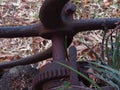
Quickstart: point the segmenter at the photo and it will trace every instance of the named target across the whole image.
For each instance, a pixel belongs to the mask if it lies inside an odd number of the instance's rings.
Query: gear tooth
[[[55,69],[56,75],[57,77],[58,75],[58,70]]]
[[[55,71],[55,77],[57,77],[57,73],[55,69],[54,73]]]
[[[49,71],[49,78],[53,77],[52,76],[52,71]]]
[[[45,66],[40,69],[39,78],[39,82],[41,83],[46,80],[51,79],[60,78],[58,77],[62,78],[61,77],[69,76],[69,70],[65,68],[60,66],[61,65],[56,65],[56,63],[51,63]]]
[[[55,71],[53,71],[53,75],[51,76],[55,77],[56,76]]]
[[[53,69],[51,75],[52,73],[52,77],[54,77],[54,71]]]
[[[48,79],[49,79],[49,72],[47,70],[46,74]]]
[[[42,80],[44,80],[43,73],[40,75],[42,76]]]
[[[38,78],[35,79],[37,80],[38,79],[40,81],[40,72],[38,75]]]
[[[66,73],[66,69],[64,69],[64,75],[68,74]]]
[[[53,69],[51,75],[52,73],[52,77],[55,77],[55,71]]]
[[[41,77],[41,82],[42,80],[42,74],[40,75]]]
[[[64,74],[64,70],[62,69],[60,71],[62,77]]]
[[[44,80],[43,73],[41,75],[41,80]]]
[[[70,75],[70,70],[67,70],[67,75]]]
[[[58,71],[58,76],[61,76],[61,70]]]
[[[61,76],[65,75],[64,74],[64,72],[61,68],[60,70]]]
[[[42,75],[40,73],[40,80],[42,80]]]
[[[42,79],[44,79],[43,73],[40,75],[42,75]]]
[[[44,74],[44,79],[45,79],[49,78],[47,76],[47,72],[44,72],[43,76]]]
[[[63,70],[64,74],[65,76],[66,74],[66,69]]]
[[[64,70],[65,74],[69,75],[67,74],[69,74],[68,69],[66,69]]]
[[[49,72],[51,73],[51,78],[53,75],[53,71]]]
[[[45,71],[43,74],[43,79],[45,79]]]
[[[39,80],[41,81],[41,73],[39,76]]]
[[[55,76],[59,75],[58,74],[57,70],[55,68]]]

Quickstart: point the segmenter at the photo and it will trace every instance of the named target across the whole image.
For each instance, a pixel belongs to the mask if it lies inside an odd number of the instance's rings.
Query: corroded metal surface
[[[77,33],[82,31],[93,30],[102,29],[106,26],[108,29],[112,29],[116,27],[116,22],[120,21],[120,18],[106,18],[92,19],[78,20],[74,20],[71,18],[72,14],[75,10],[75,6],[74,8],[73,4],[68,4],[68,7],[67,5],[64,7],[62,12],[61,13],[61,17],[66,17],[62,19],[64,23],[64,27],[61,27],[56,29],[52,29],[52,30],[47,28],[40,22],[37,24],[26,26],[14,26],[0,27],[0,38],[6,38],[23,37],[40,36],[47,38],[49,38],[49,40],[52,36],[53,35],[57,33],[61,33],[67,35],[70,39],[68,40],[72,40],[72,37]],[[6,63],[0,64],[0,67],[5,66],[4,68],[6,68],[9,63],[11,67],[19,65],[24,65],[32,63],[35,63],[36,61],[37,60],[33,61],[30,59],[34,59],[28,57],[27,61],[26,58],[21,59],[21,61],[18,60],[9,62],[8,64],[8,62]],[[65,14],[67,13],[66,11],[71,11],[71,13],[69,14]],[[47,51],[48,51],[50,50],[46,50],[46,53],[43,55],[47,56]],[[51,12],[54,14],[56,14],[56,12]],[[38,61],[42,61],[40,58]],[[30,63],[28,63],[29,61],[30,60]],[[51,2],[49,0],[47,1]],[[48,8],[47,12],[49,10]],[[66,18],[69,17],[70,16],[70,18]],[[24,62],[22,61],[25,60]],[[52,52],[51,50],[50,52]],[[49,58],[48,56],[47,58]],[[67,10],[66,9],[67,7]]]
[[[65,80],[62,79],[65,79],[71,82],[72,89],[75,90],[92,90],[88,88],[83,88],[81,84],[80,85],[80,80],[77,74],[69,70],[62,66],[55,63],[55,61],[57,61],[71,66],[72,68],[80,70],[76,67],[79,67],[79,64],[76,64],[75,60],[76,56],[76,51],[74,47],[71,47],[69,52],[70,58],[67,55],[67,48],[70,44],[72,41],[73,36],[77,33],[83,31],[94,30],[103,29],[105,28],[112,29],[116,27],[116,23],[120,21],[120,18],[104,18],[94,19],[74,20],[72,15],[75,11],[75,5],[70,2],[70,0],[45,0],[40,10],[39,14],[40,22],[39,22],[36,24],[31,25],[27,26],[13,26],[15,27],[10,26],[4,27],[0,27],[0,38],[6,38],[23,37],[40,36],[49,39],[51,39],[53,44],[52,47],[43,52],[39,53],[35,55],[31,56],[18,60],[16,60],[9,62],[0,63],[0,69],[8,68],[19,65],[24,65],[34,63],[40,61],[42,61],[48,58],[53,57],[53,61],[52,62],[47,64],[41,68],[39,69],[40,73],[34,78],[33,83],[33,90],[56,90],[55,88],[60,86]],[[109,89],[113,90],[113,88],[108,87],[104,87],[101,89],[105,90]],[[65,45],[67,41],[68,43],[69,44]],[[62,82],[59,80],[63,80]],[[54,83],[59,82],[56,84]]]

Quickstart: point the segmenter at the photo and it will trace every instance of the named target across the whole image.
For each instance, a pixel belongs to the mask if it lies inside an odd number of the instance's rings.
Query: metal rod
[[[66,56],[65,43],[65,36],[61,34],[57,34],[53,36],[52,39],[52,50],[53,56],[53,60],[65,61],[66,60]]]
[[[90,19],[78,20],[74,20],[70,22],[70,21],[66,23],[70,29],[71,28],[73,29],[70,31],[77,32],[75,33],[83,31],[96,30],[104,29],[105,27],[109,29],[113,29],[118,25],[116,23],[120,21],[120,18],[98,18],[100,19],[96,18],[97,19]]]
[[[25,65],[38,62],[41,61],[42,61],[51,57],[52,57],[52,52],[51,47],[46,50],[42,52],[40,52],[34,55],[30,56],[29,56],[25,58],[20,59],[7,62],[4,62],[0,63],[0,69],[10,68],[16,66],[21,65]]]
[[[73,69],[77,70],[77,62],[76,64],[77,51],[75,47],[76,46],[71,46],[69,50],[70,60],[70,65]],[[72,85],[79,85],[79,83],[78,74],[75,72],[71,70],[70,78],[71,84]]]
[[[0,38],[10,38],[21,37],[25,37],[38,36],[40,35],[40,31],[42,30],[42,26],[39,24],[32,24],[34,25],[24,26],[10,26],[0,27]]]

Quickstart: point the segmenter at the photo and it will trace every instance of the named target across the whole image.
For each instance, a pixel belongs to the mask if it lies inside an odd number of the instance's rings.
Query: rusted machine
[[[104,24],[108,29],[112,29],[116,27],[116,25],[115,23],[120,21],[120,18],[107,18],[95,19],[75,20],[73,18],[73,14],[75,11],[76,10],[75,5],[70,2],[70,0],[45,0],[40,10],[39,16],[40,20],[41,21],[36,24],[35,24],[27,26],[14,26],[0,27],[0,38],[6,38],[25,37],[40,36],[44,38],[46,38],[52,40],[52,47],[44,51],[39,53],[32,56],[27,57],[19,60],[14,60],[10,62],[8,62],[0,63],[0,67],[1,69],[8,68],[19,65],[24,65],[33,63],[37,62],[42,61],[48,58],[53,57],[53,58],[52,62],[47,64],[41,68],[40,67],[40,72],[38,76],[37,74],[33,81],[33,90],[56,90],[62,85],[64,81],[69,81],[71,84],[71,90],[91,90],[93,89],[83,87],[80,82],[80,79],[77,74],[58,64],[56,62],[64,63],[64,64],[68,65],[77,70],[79,65],[80,64],[76,63],[76,50],[74,46],[71,46],[69,49],[69,58],[67,58],[66,50],[72,41],[73,36],[78,32],[102,29],[104,28]],[[109,87],[102,87],[102,90],[114,90],[113,88]],[[65,45],[66,39],[68,43],[67,46]]]

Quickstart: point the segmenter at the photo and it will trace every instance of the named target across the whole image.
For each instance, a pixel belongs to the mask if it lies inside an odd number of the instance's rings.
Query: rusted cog
[[[62,66],[57,64],[58,63],[53,62],[51,63],[49,63],[44,66],[41,68],[40,69],[40,73],[34,78],[33,85],[33,89],[31,90],[43,90],[43,87],[41,86],[45,85],[43,84],[51,80],[63,78],[68,77],[70,74],[70,72],[67,68],[63,67]],[[65,61],[64,64],[67,64],[69,62]]]

